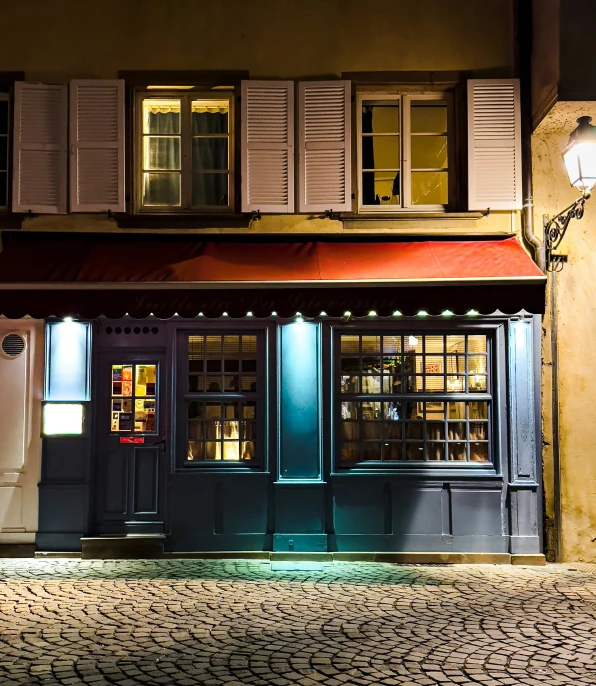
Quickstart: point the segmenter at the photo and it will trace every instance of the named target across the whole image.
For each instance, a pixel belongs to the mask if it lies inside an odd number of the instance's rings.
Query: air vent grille
[[[11,359],[17,358],[19,356],[25,351],[25,339],[21,335],[12,333],[7,335],[2,339],[1,348],[5,356]]]

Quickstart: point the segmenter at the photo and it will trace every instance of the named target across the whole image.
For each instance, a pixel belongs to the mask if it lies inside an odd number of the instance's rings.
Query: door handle
[[[163,438],[151,444],[153,446],[161,446],[161,451],[164,452],[165,452],[166,440],[167,439]]]

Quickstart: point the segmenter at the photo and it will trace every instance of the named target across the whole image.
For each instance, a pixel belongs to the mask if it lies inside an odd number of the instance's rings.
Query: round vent
[[[7,335],[2,339],[1,348],[4,355],[9,358],[12,359],[16,358],[24,352],[25,348],[25,340],[23,336],[12,333]]]

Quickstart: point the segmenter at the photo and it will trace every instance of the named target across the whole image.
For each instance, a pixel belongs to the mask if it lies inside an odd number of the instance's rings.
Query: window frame
[[[415,321],[404,321],[399,323],[373,322],[336,325],[331,326],[330,402],[331,422],[331,474],[397,472],[440,477],[462,475],[483,475],[501,478],[507,462],[506,453],[508,449],[507,428],[507,400],[506,341],[506,321],[492,321],[476,322],[454,321],[449,323],[429,322],[423,325]],[[366,461],[350,462],[341,460],[342,429],[341,424],[341,403],[352,400],[354,394],[341,394],[341,335],[375,336],[392,335],[474,335],[485,334],[487,338],[487,393],[424,393],[410,394],[410,400],[447,402],[447,398],[454,401],[486,400],[489,404],[488,419],[488,446],[489,462],[455,461],[405,461]],[[374,395],[356,394],[371,402],[404,401],[408,394],[395,394],[379,393]]]
[[[209,323],[196,328],[183,327],[176,330],[175,369],[176,384],[173,414],[175,456],[174,461],[177,470],[191,470],[265,472],[268,459],[270,428],[268,418],[271,380],[267,368],[270,333],[268,327],[252,326],[227,328]],[[256,401],[255,422],[255,458],[248,463],[242,460],[211,460],[193,461],[187,459],[188,425],[187,406],[191,401],[208,402],[241,402],[246,399]],[[190,336],[246,336],[257,336],[257,391],[253,393],[249,392],[188,392],[188,340]]]
[[[356,121],[355,154],[356,164],[354,168],[355,177],[353,186],[356,190],[355,197],[355,211],[359,214],[444,213],[448,211],[454,206],[456,197],[456,139],[454,97],[453,90],[418,90],[390,87],[380,88],[358,87],[356,91],[355,105],[356,109],[355,115]],[[400,175],[400,205],[362,205],[362,104],[368,100],[373,100],[399,103]],[[411,103],[424,100],[444,100],[447,108],[447,135],[448,155],[447,159],[448,189],[447,204],[411,205],[411,146],[410,113]]]
[[[6,205],[0,205],[0,213],[8,213],[11,206],[11,200],[10,196],[11,182],[12,130],[12,123],[11,98],[9,93],[0,92],[0,102],[7,102],[7,130],[6,134],[0,133],[0,138],[6,137],[6,193]]]
[[[215,89],[210,90],[204,87],[189,87],[157,89],[146,87],[134,89],[133,162],[132,176],[134,187],[134,195],[133,209],[135,214],[179,215],[216,214],[234,214],[236,201],[236,154],[235,137],[236,133],[235,88]],[[143,126],[143,101],[147,99],[181,99],[180,139],[181,143],[181,206],[149,206],[143,204],[143,143],[144,139]],[[229,100],[228,123],[228,202],[227,206],[213,205],[192,205],[192,137],[190,111],[192,99]]]

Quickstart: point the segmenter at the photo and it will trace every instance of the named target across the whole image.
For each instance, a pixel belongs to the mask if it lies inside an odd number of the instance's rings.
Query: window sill
[[[397,477],[408,477],[416,479],[461,480],[486,480],[504,482],[503,476],[497,472],[492,464],[484,466],[474,464],[467,467],[448,465],[441,467],[434,465],[430,467],[423,466],[415,467],[402,463],[401,465],[388,466],[379,464],[379,467],[369,466],[336,467],[338,471],[333,472],[329,477],[331,481],[336,480],[352,479],[358,477],[386,478],[390,475]]]
[[[195,214],[173,213],[156,213],[118,214],[114,215],[117,226],[121,229],[197,229],[220,228],[249,228],[252,215],[227,213],[221,213],[199,213]]]

